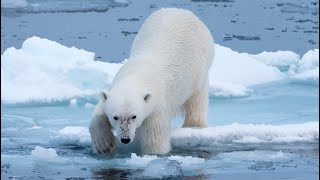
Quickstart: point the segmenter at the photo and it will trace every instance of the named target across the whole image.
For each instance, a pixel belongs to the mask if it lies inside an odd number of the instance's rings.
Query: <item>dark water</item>
[[[209,27],[217,44],[229,47],[238,52],[259,53],[263,51],[289,50],[302,55],[309,50],[319,47],[319,1],[315,0],[300,1],[296,0],[227,0],[175,1],[164,0],[160,1],[132,1],[128,4],[121,4],[108,1],[72,1],[39,1],[32,0],[24,9],[2,9],[1,18],[1,54],[8,47],[20,48],[24,40],[32,36],[37,36],[49,39],[65,45],[78,47],[96,53],[95,59],[104,61],[119,62],[128,57],[129,50],[134,37],[145,19],[153,12],[162,7],[174,7],[192,10]]]

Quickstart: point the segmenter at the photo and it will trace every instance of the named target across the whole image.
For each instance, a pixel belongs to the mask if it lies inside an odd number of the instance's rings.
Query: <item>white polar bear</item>
[[[129,58],[116,75],[110,88],[109,92],[103,91],[100,95],[100,99],[91,118],[90,129],[92,144],[92,149],[94,153],[105,153],[112,152],[115,148],[115,139],[111,130],[113,128],[116,130],[118,139],[125,144],[132,142],[136,135],[136,139],[140,144],[142,153],[151,154],[163,154],[167,153],[171,150],[170,137],[170,120],[180,113],[185,113],[185,118],[183,127],[207,127],[208,89],[208,72],[212,63],[214,55],[214,42],[210,32],[203,22],[196,17],[193,13],[187,10],[172,8],[164,8],[153,13],[144,23],[134,40]]]

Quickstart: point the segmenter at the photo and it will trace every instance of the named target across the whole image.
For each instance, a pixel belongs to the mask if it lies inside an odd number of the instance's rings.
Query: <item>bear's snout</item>
[[[122,138],[121,141],[122,143],[127,144],[131,141],[130,140],[129,138]]]

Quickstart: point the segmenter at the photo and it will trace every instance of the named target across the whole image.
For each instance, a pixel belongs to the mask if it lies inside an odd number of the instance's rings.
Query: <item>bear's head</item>
[[[127,144],[133,141],[136,133],[136,129],[140,127],[143,122],[150,114],[152,110],[151,105],[151,97],[152,97],[150,93],[136,93],[132,92],[128,94],[128,91],[126,94],[119,92],[115,92],[109,91],[111,92],[102,91],[100,94],[100,98],[103,103],[103,107],[104,111],[107,115],[112,126],[117,132],[117,137],[122,143]]]

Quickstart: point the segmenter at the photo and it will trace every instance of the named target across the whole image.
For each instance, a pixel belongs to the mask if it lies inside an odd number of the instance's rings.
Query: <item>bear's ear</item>
[[[100,95],[100,99],[104,102],[107,100],[107,92],[105,91],[101,91]]]
[[[144,97],[145,102],[149,102],[151,98],[152,97],[150,93],[147,93]]]

